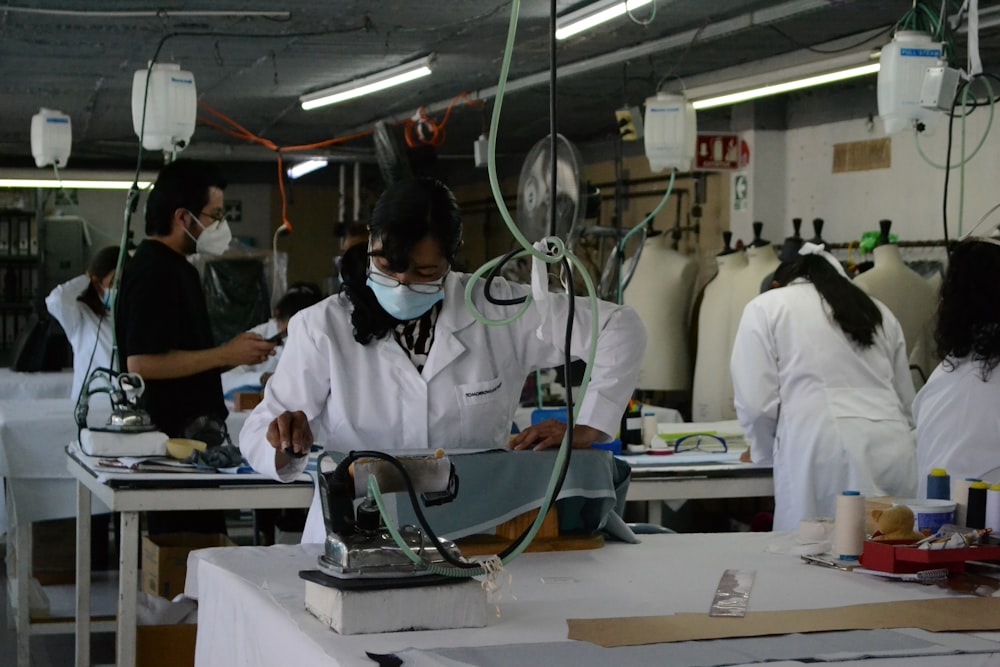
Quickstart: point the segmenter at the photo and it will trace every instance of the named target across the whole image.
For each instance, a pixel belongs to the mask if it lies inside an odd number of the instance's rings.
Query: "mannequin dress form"
[[[733,316],[737,327],[742,315],[743,308],[747,303],[761,292],[765,278],[771,276],[780,263],[770,242],[761,237],[763,222],[753,222],[754,238],[745,251],[748,263],[739,276],[733,301],[733,305],[736,311]],[[732,336],[735,338],[735,329]]]
[[[657,233],[645,240],[640,260],[624,294],[624,303],[634,308],[646,327],[648,341],[637,385],[637,389],[688,392],[691,386],[691,359],[688,334],[691,308],[698,269],[696,260],[677,251],[670,236],[664,233]]]
[[[932,329],[937,300],[936,290],[923,278],[904,263],[897,245],[890,242],[888,233],[892,221],[882,220],[880,224],[882,234],[878,245],[873,249],[874,267],[855,278],[855,284],[868,294],[885,304],[893,313],[901,324],[910,361],[920,366],[927,376],[939,361],[933,358]]]
[[[726,247],[716,258],[718,273],[706,286],[698,315],[698,330],[692,403],[692,420],[697,422],[735,419],[734,393],[729,364],[739,318],[734,316],[736,308],[733,300],[739,298],[736,287],[743,270],[749,264],[744,252],[730,248],[731,232],[723,232]]]

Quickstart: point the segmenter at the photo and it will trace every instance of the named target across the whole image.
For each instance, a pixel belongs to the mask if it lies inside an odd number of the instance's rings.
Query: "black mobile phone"
[[[266,338],[266,342],[278,344],[282,344],[287,335],[287,331],[282,331],[267,339]]]

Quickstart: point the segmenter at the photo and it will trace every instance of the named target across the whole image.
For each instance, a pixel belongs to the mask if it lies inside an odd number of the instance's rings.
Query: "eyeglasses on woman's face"
[[[443,273],[437,278],[427,280],[413,279],[400,280],[379,270],[375,264],[374,258],[370,258],[368,269],[367,276],[374,283],[388,287],[396,287],[402,285],[415,293],[433,294],[443,290],[445,277],[450,270],[450,266],[445,268]]]

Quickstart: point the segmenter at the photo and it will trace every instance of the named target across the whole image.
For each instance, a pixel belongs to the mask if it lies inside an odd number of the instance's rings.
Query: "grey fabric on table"
[[[230,468],[240,466],[243,460],[239,448],[233,445],[222,445],[215,447],[210,447],[204,452],[194,450],[190,456],[183,461],[187,463],[215,468]]]
[[[512,451],[499,449],[467,453],[452,451],[448,454],[459,479],[458,499],[444,505],[421,508],[430,525],[439,536],[453,539],[469,535],[490,532],[498,524],[541,506],[556,459],[556,451]],[[637,542],[637,538],[621,519],[632,469],[609,452],[600,450],[576,450],[571,453],[569,470],[557,500],[561,533],[590,533],[601,530],[622,541]],[[417,525],[417,520],[406,494],[386,495],[390,508],[395,507],[398,523]],[[338,461],[344,454],[332,453]],[[393,453],[412,455],[410,451]]]

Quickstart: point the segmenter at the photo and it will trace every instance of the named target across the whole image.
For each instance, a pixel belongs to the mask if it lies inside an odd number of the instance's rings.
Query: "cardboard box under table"
[[[174,533],[142,537],[142,589],[145,593],[171,599],[184,591],[188,554],[197,549],[214,547],[235,546],[234,542],[222,534]]]

